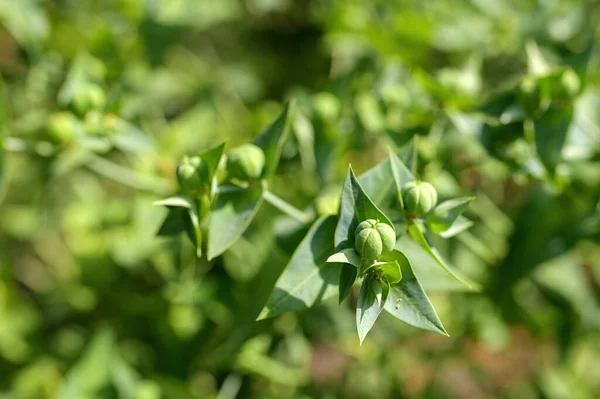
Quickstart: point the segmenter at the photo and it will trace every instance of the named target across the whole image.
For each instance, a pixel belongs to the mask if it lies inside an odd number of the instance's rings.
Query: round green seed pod
[[[263,171],[265,163],[265,156],[261,148],[253,144],[246,144],[228,151],[227,156],[226,169],[229,177],[241,180],[251,180],[258,179],[261,175]]]
[[[84,115],[91,110],[98,110],[104,108],[106,105],[107,99],[104,90],[98,85],[93,83],[89,83],[75,92],[72,101],[73,109],[80,115]]]
[[[394,248],[396,240],[396,236],[392,227],[386,224],[373,219],[369,219],[360,223],[355,230],[355,248],[361,257],[365,259],[372,260],[377,259],[382,253],[391,251]]]
[[[51,115],[48,121],[48,125],[47,129],[49,137],[54,143],[65,143],[69,141],[73,138],[78,122],[75,116],[69,112],[58,112]]]
[[[404,204],[404,208],[408,215],[412,217],[419,217],[427,213],[437,205],[437,193],[434,187],[426,182],[414,181],[404,185],[401,191]]]
[[[182,189],[189,191],[194,191],[201,187],[207,179],[206,167],[198,156],[190,157],[185,156],[178,166],[176,171],[177,179]]]

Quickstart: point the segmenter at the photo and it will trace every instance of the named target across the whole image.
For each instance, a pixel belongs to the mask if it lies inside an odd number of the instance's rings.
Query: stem
[[[269,203],[284,213],[302,223],[310,223],[313,218],[313,214],[302,211],[296,208],[285,201],[271,192],[266,189],[263,194],[263,198]]]

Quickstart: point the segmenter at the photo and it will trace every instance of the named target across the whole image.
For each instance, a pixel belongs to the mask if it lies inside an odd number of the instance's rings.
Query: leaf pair
[[[154,203],[169,207],[169,213],[159,231],[158,235],[172,235],[186,231],[196,246],[196,253],[199,258],[202,253],[202,239],[201,224],[204,218],[208,216],[208,232],[207,255],[208,261],[220,255],[233,245],[244,233],[257,213],[266,193],[266,183],[274,174],[278,164],[283,145],[288,135],[295,107],[293,102],[289,102],[276,120],[260,135],[256,138],[255,143],[265,152],[265,163],[263,179],[247,187],[233,186],[218,187],[216,176],[216,172],[224,152],[226,142],[224,142],[198,155],[207,168],[210,185],[207,196],[201,194],[200,198],[179,195]]]

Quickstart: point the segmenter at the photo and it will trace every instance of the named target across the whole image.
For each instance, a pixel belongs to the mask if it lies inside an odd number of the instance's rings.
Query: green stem
[[[263,198],[269,203],[291,217],[302,223],[310,223],[313,219],[312,213],[309,213],[299,210],[271,192],[266,189],[263,194]]]

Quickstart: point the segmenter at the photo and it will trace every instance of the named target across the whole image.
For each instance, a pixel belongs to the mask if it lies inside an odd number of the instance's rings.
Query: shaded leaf
[[[174,208],[170,208],[167,215],[157,233],[158,236],[171,236],[179,234],[185,230],[185,223],[184,218],[185,214],[183,209]]]
[[[341,304],[345,298],[349,295],[356,281],[358,273],[358,268],[348,263],[342,264],[339,281],[339,303]]]
[[[465,197],[461,198],[457,198],[445,201],[437,205],[430,213],[427,218],[428,227],[436,234],[441,235],[451,229],[453,225],[461,214],[468,208],[470,202],[474,200],[474,197]]]
[[[223,192],[218,195],[215,206],[210,215],[208,234],[208,259],[210,260],[221,254],[229,248],[244,232],[248,227],[256,214],[263,199],[263,187],[259,184],[255,184],[245,189],[231,192]]]
[[[561,153],[566,140],[567,133],[573,117],[573,105],[563,107],[550,107],[541,117],[534,120],[535,141],[537,153],[547,170],[553,173],[557,165],[561,159]]]
[[[289,133],[294,116],[295,106],[295,102],[292,100],[287,103],[282,112],[274,122],[264,130],[262,134],[255,139],[254,143],[263,149],[265,156],[265,168],[263,173],[263,177],[268,179],[274,174],[279,162],[281,151],[284,143]]]
[[[402,280],[397,284],[391,286],[389,294],[384,306],[385,310],[400,320],[415,327],[445,335],[447,334],[432,305],[413,270],[408,258],[399,250],[395,250],[381,257],[389,261],[395,260],[400,265],[402,273]]]
[[[415,222],[414,222],[409,225],[408,230],[412,238],[452,277],[472,290],[479,290],[479,286],[466,277],[461,275],[460,272],[451,269],[445,262],[435,248],[431,247],[422,230],[423,226]]]
[[[390,159],[391,168],[396,188],[396,192],[399,203],[402,210],[404,207],[401,191],[402,188],[405,184],[415,180],[414,176],[411,172],[397,155],[390,151],[389,155]]]
[[[336,224],[336,216],[324,216],[316,221],[295,251],[284,271],[277,281],[273,290],[266,304],[258,317],[259,320],[278,315],[285,312],[298,310],[312,306],[320,301],[330,297],[338,291],[339,270],[342,265],[335,263],[326,263],[328,256],[334,251],[333,240]]]
[[[373,326],[376,320],[383,309],[383,307],[377,304],[377,298],[371,285],[374,283],[380,286],[380,284],[371,279],[364,279],[359,294],[356,315],[356,321],[359,338],[361,344]]]
[[[327,260],[327,262],[344,263],[352,265],[356,267],[356,268],[360,268],[362,263],[360,257],[354,248],[347,248],[342,250],[335,254],[330,256]]]
[[[106,385],[109,380],[109,373],[114,346],[114,338],[112,332],[108,330],[101,330],[95,334],[85,352],[81,358],[71,369],[66,376],[66,380],[58,396],[59,399],[78,399],[95,393]]]
[[[474,223],[470,220],[460,215],[451,226],[447,230],[437,233],[441,237],[446,239],[457,235],[473,226]]]

